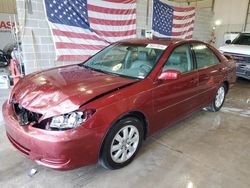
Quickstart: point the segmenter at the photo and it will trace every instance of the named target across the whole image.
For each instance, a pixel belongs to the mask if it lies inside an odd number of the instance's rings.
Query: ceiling
[[[0,0],[0,13],[4,13],[15,14],[16,12],[16,0]]]

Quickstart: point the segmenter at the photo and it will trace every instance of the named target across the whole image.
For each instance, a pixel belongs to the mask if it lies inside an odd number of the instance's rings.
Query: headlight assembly
[[[62,115],[58,116],[52,118],[49,126],[50,126],[51,129],[57,129],[61,130],[66,129],[70,129],[75,128],[82,124],[94,114],[95,110],[91,109],[87,110],[81,111],[77,111]]]

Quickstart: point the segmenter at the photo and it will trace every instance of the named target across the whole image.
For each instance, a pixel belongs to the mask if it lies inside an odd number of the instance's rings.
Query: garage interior
[[[219,112],[213,113],[202,110],[172,126],[157,133],[147,138],[136,158],[130,165],[119,170],[107,170],[96,164],[69,171],[56,171],[37,164],[19,153],[10,143],[5,133],[5,126],[2,113],[0,113],[0,187],[46,187],[50,186],[61,187],[167,187],[203,188],[218,187],[236,188],[234,187],[246,188],[250,187],[250,122],[250,80],[238,77],[235,86],[229,91],[224,105]],[[1,0],[0,5],[0,12],[1,26],[0,30],[1,50],[6,45],[14,41],[17,45],[18,58],[21,62],[19,74],[27,74],[55,67],[81,62],[79,61],[66,61],[58,60],[50,28],[46,17],[44,0]],[[194,24],[193,39],[200,40],[211,44],[218,49],[228,40],[232,40],[238,33],[250,31],[250,0],[162,0],[161,1],[170,5],[195,7],[196,12]],[[144,38],[151,34],[153,11],[153,0],[136,0],[136,37]],[[12,87],[9,79],[6,83],[0,80],[0,107],[8,99]],[[5,68],[0,68],[0,76],[4,76],[10,71]],[[7,21],[14,23],[15,27],[6,27]]]

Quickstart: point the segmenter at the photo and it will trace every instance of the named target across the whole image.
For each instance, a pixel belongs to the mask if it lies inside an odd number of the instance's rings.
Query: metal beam
[[[246,15],[244,26],[244,31],[246,31],[246,29],[248,22],[249,8],[250,4],[250,0],[248,1],[248,5]]]
[[[146,25],[148,25],[149,19],[149,0],[147,0],[147,4],[146,17]]]
[[[212,0],[212,12],[214,12],[215,0]]]

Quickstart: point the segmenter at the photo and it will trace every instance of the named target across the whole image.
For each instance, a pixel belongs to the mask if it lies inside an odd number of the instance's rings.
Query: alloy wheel
[[[136,150],[138,146],[140,138],[139,132],[137,128],[135,126],[131,125],[128,125],[119,130],[112,141],[110,149],[110,154],[113,161],[117,163],[123,163],[130,159],[132,157]]]
[[[215,102],[215,106],[218,108],[220,108],[224,101],[225,95],[225,88],[221,86],[218,90],[216,96]]]

